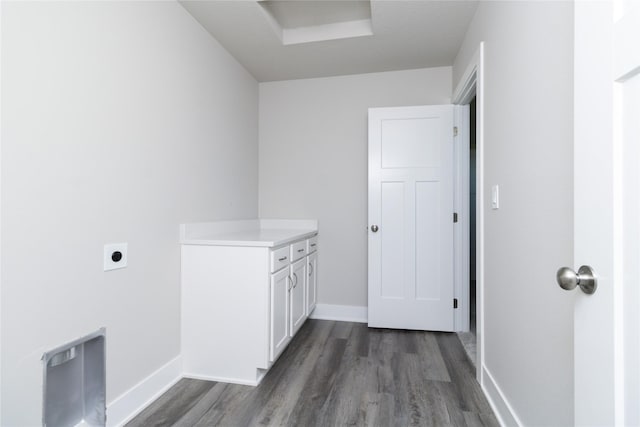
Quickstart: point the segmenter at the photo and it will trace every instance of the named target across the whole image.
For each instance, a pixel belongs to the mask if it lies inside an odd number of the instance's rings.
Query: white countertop
[[[243,246],[256,247],[277,247],[293,241],[308,238],[318,233],[317,221],[313,220],[262,220],[220,221],[205,223],[181,224],[180,243],[187,245]]]

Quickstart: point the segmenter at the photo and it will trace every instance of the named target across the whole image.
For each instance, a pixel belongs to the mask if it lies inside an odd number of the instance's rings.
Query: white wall
[[[524,425],[573,425],[573,294],[560,290],[555,281],[555,272],[560,266],[572,265],[573,255],[573,67],[573,7],[571,2],[481,2],[454,65],[454,87],[480,41],[485,41],[485,74],[484,195],[490,194],[491,185],[500,184],[500,210],[490,210],[490,196],[483,207],[485,219],[485,365],[506,397],[515,414]]]
[[[40,425],[41,417],[42,352],[101,327],[107,327],[107,399],[108,403],[179,354],[179,267],[178,224],[184,222],[228,218],[251,218],[257,215],[258,83],[175,2],[74,2],[62,3],[2,2],[2,226],[2,426]],[[112,242],[129,242],[129,268],[102,272],[103,244]]]
[[[319,285],[318,296],[320,304],[367,306],[367,108],[376,107],[451,103],[451,66],[438,68],[262,83],[260,85],[260,153],[259,157],[260,197],[260,217],[314,218],[319,220]]]

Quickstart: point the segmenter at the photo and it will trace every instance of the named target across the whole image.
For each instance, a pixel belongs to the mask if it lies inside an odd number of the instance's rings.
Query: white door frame
[[[484,349],[484,214],[483,208],[484,204],[484,42],[481,42],[468,64],[453,94],[453,104],[466,105],[476,96],[476,261],[476,344],[477,348],[476,377],[479,383],[483,385]],[[456,139],[455,164],[456,162],[455,207],[459,214],[459,225],[456,229],[454,252],[455,283],[456,295],[461,303],[454,322],[458,331],[469,330],[470,301],[469,288],[469,251],[470,247],[469,230],[469,150],[468,113],[465,117],[459,108],[457,119],[463,130]]]
[[[454,106],[454,124],[458,130],[454,143],[454,212],[458,213],[458,223],[454,228],[454,297],[458,299],[458,309],[454,311],[454,326],[456,332],[468,332],[470,328],[470,312],[469,271],[470,259],[469,252],[470,208],[469,204],[470,152],[469,144],[470,140],[470,130],[469,101]]]
[[[1,273],[0,276],[0,332],[2,327],[1,320],[2,316],[1,315],[2,297],[1,299],[2,292],[2,288]],[[2,34],[2,1],[0,1],[0,34]],[[2,395],[0,390],[0,423],[2,419]],[[2,145],[2,138],[0,134],[0,154],[2,151],[1,149]],[[1,363],[2,346],[0,341],[0,361]],[[0,84],[0,98],[1,100],[2,89]],[[1,63],[0,66],[0,81],[2,81],[1,76]],[[0,119],[2,116],[2,111],[0,106]],[[0,242],[1,240],[1,236],[2,232],[0,226]],[[1,191],[0,193],[0,208],[1,206]],[[1,54],[1,46],[0,49],[0,58],[2,57]],[[1,382],[1,373],[0,371],[0,384]],[[1,252],[0,254],[0,261],[1,259]],[[0,101],[0,105],[2,104]],[[0,264],[1,267],[1,261]]]

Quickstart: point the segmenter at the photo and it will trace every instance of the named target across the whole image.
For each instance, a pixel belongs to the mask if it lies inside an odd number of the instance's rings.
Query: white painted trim
[[[454,104],[466,104],[470,102],[475,94],[476,100],[476,224],[476,327],[477,355],[476,366],[481,368],[477,370],[478,383],[483,384],[484,362],[484,251],[484,175],[484,42],[481,42],[478,48],[470,60],[460,81],[454,92],[453,99]]]
[[[332,304],[317,304],[314,310],[309,317],[315,319],[355,322],[362,323],[368,323],[368,308],[364,306],[330,305]]]
[[[220,382],[227,383],[243,385],[252,386],[257,386],[261,382],[265,375],[266,371],[254,381],[229,377],[204,375],[188,373],[183,373],[182,377],[185,378],[200,380]]]
[[[522,426],[522,423],[491,374],[485,366],[483,369],[483,377],[485,378],[485,382],[482,386],[483,391],[501,426]]]
[[[282,45],[290,45],[350,38],[373,35],[372,19],[364,19],[362,20],[356,20],[311,26],[295,28],[282,28]]]
[[[483,50],[484,42],[481,42],[479,47],[471,58],[455,90],[452,98],[454,104],[469,104],[477,92],[476,87],[478,79],[477,76]]]
[[[470,151],[469,147],[470,135],[470,106],[466,105],[455,105],[454,110],[454,123],[458,129],[458,133],[454,140],[454,211],[458,213],[458,222],[454,228],[454,297],[458,299],[458,308],[454,313],[454,332],[468,332],[470,328],[470,303],[469,280],[470,271],[469,242],[470,213],[469,206],[469,192]]]
[[[178,356],[157,370],[127,391],[112,401],[107,407],[107,426],[121,426],[132,419],[170,388],[178,382],[182,377],[182,363],[181,356]]]
[[[2,284],[1,279],[2,275],[0,273],[0,330],[2,330],[2,309],[1,311],[2,303]],[[2,21],[3,23],[2,15],[3,3],[4,2],[0,1],[0,34],[2,34]],[[2,422],[2,394],[0,389],[0,425]],[[1,63],[0,66],[0,101],[2,98],[2,80]],[[2,350],[1,339],[0,342],[0,366],[2,366]],[[2,151],[2,142],[1,131],[0,134],[0,154]],[[0,43],[0,58],[2,58],[2,43]],[[2,102],[0,102],[0,119],[2,116],[2,107],[1,109]],[[0,370],[0,384],[2,384],[2,380],[1,369]],[[0,208],[1,206],[1,190],[0,192]],[[0,226],[0,242],[2,232]],[[0,166],[1,164],[1,154],[0,155]],[[2,223],[0,215],[0,225]],[[1,258],[1,250],[0,252],[0,260]],[[0,185],[0,189],[3,187]]]

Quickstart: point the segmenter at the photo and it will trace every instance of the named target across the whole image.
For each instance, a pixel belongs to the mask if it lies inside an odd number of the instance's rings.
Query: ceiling
[[[477,0],[389,0],[383,1],[311,0],[261,1],[239,0],[179,0],[183,7],[243,65],[259,81],[270,81],[332,76],[452,65],[477,6]]]

